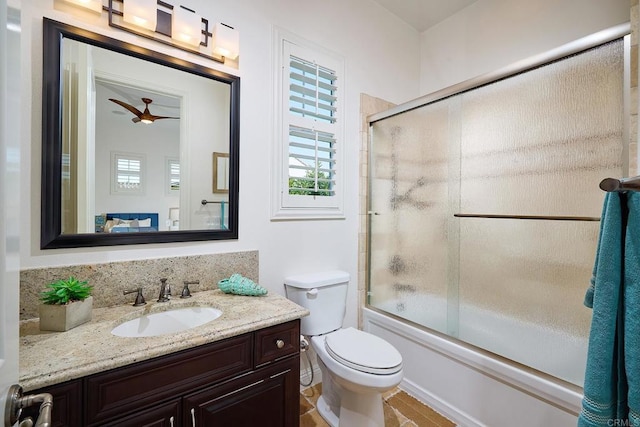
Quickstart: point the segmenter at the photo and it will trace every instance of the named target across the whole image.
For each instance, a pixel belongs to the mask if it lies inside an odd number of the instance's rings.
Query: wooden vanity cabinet
[[[60,384],[42,390],[54,394],[54,419],[64,420],[54,426],[180,427],[199,426],[227,425],[236,427],[249,426],[297,427],[299,423],[299,319],[260,330],[89,376],[72,382],[80,396],[75,405],[57,405]]]
[[[77,379],[58,384],[39,390],[25,392],[25,395],[43,393],[50,393],[53,397],[53,404],[54,409],[52,413],[51,427],[83,426],[82,400],[82,379]],[[24,408],[20,417],[21,421],[30,416],[34,421],[38,418],[39,406],[35,405],[30,407]]]

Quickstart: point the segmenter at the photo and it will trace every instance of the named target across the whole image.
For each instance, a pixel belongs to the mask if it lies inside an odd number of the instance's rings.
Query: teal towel
[[[593,309],[588,351],[582,408],[578,421],[578,427],[608,426],[617,425],[640,426],[640,335],[640,233],[640,193],[607,193],[602,212],[599,241],[591,284],[585,296],[585,305]]]
[[[630,192],[628,196],[629,213],[625,244],[624,307],[624,324],[625,366],[628,383],[628,395],[627,393],[629,426],[640,426],[640,193]]]

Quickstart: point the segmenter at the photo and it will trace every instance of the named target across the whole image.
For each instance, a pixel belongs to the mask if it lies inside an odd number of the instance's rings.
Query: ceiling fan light
[[[127,0],[123,2],[123,21],[129,24],[144,28],[152,31],[156,31],[157,21],[157,0]]]
[[[182,6],[177,6],[173,8],[172,17],[172,38],[179,42],[188,44],[196,47],[200,45],[202,36],[202,19],[194,12]]]
[[[144,118],[140,120],[141,122],[145,124],[149,124],[153,123],[153,120],[151,120],[147,118]]]
[[[213,53],[230,59],[236,59],[239,55],[239,32],[231,27],[221,23],[217,23],[214,28],[213,35],[213,42],[214,44]]]

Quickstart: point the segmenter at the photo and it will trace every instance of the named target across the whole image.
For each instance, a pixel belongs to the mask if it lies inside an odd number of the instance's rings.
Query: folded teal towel
[[[585,305],[593,309],[584,386],[584,396],[577,426],[584,427],[621,425],[640,426],[640,322],[640,232],[640,193],[607,193],[603,207],[598,246],[591,284],[585,296]]]

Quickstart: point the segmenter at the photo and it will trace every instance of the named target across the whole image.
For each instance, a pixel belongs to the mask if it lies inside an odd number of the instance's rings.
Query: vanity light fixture
[[[65,0],[67,3],[87,9],[97,13],[101,13],[103,8],[102,1],[100,0]]]
[[[214,45],[213,53],[231,59],[236,59],[239,54],[239,32],[232,27],[222,23],[216,23],[213,33]]]
[[[178,42],[184,43],[196,47],[200,45],[202,36],[202,18],[195,13],[196,12],[183,6],[174,6],[172,13],[171,34],[172,39]]]
[[[234,61],[239,55],[239,32],[232,27],[222,23],[215,24],[212,32],[209,20],[197,14],[190,8],[180,5],[172,5],[163,0],[106,0],[106,5],[102,5],[105,0],[58,0],[69,4],[91,10],[97,13],[108,12],[108,26],[142,37],[218,62],[225,63],[226,58]]]
[[[157,24],[157,0],[127,0],[123,2],[123,21],[132,25],[150,30],[155,32]]]

